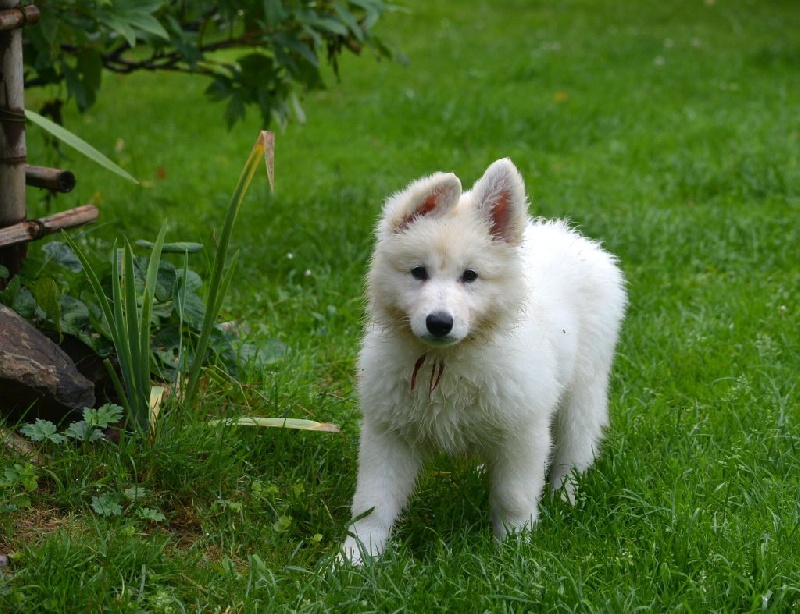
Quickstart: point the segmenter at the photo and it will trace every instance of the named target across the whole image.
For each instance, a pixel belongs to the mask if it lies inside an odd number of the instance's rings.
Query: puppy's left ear
[[[479,213],[488,222],[492,238],[514,245],[520,243],[528,218],[524,182],[516,167],[508,157],[497,161],[490,165],[482,177],[477,181],[472,190],[474,201]]]

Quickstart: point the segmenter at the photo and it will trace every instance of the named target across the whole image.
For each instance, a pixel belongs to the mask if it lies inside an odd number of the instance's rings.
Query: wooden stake
[[[26,185],[42,188],[64,193],[70,192],[76,186],[76,180],[74,175],[71,171],[30,165],[26,165],[25,174]]]
[[[73,228],[95,221],[99,215],[99,210],[93,205],[84,205],[71,210],[65,211],[36,220],[28,220],[0,229],[0,247],[10,246],[36,240],[63,229]]]
[[[26,219],[25,172],[25,165],[27,153],[25,135],[23,59],[22,44],[22,31],[18,29],[0,31],[0,105],[0,228],[21,222]],[[12,275],[18,271],[26,255],[26,248],[23,244],[0,250],[0,264],[4,265]],[[0,0],[0,9],[16,9],[12,12],[21,13],[20,0]]]

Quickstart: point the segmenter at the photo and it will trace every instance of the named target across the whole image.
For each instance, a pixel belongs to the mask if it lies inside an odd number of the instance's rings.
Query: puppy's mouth
[[[425,335],[417,337],[425,344],[435,348],[441,348],[451,346],[459,343],[461,339],[454,337],[442,337],[431,335]]]

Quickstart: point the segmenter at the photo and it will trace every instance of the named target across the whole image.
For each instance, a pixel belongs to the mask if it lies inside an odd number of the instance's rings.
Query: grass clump
[[[8,481],[20,509],[1,518],[0,550],[11,554],[0,585],[0,599],[21,609],[301,611],[477,611],[685,609],[697,611],[795,610],[800,602],[800,500],[797,303],[800,298],[798,120],[792,101],[800,98],[797,15],[789,3],[694,2],[459,3],[437,0],[392,16],[383,38],[405,50],[410,65],[360,63],[357,71],[343,67],[341,86],[309,96],[304,105],[309,121],[278,136],[276,194],[265,208],[266,187],[253,189],[244,200],[232,243],[240,254],[222,317],[238,323],[243,341],[284,349],[241,366],[238,383],[214,379],[198,391],[196,412],[169,413],[149,449],[105,443],[38,449],[48,463],[34,468],[35,488]],[[485,478],[464,461],[441,459],[425,473],[385,560],[357,569],[330,572],[330,561],[344,535],[354,483],[358,416],[353,377],[362,317],[362,282],[381,199],[413,178],[438,170],[453,170],[469,182],[493,159],[511,155],[526,179],[534,214],[566,216],[620,257],[632,299],[611,384],[611,427],[598,464],[583,477],[576,507],[545,499],[540,523],[528,542],[497,546],[491,537]],[[230,185],[257,125],[227,133],[215,107],[200,103],[203,88],[182,77],[166,80],[139,75],[112,79],[91,115],[69,114],[70,127],[144,181],[140,187],[121,184],[74,159],[79,185],[75,198],[100,202],[105,222],[93,235],[110,243],[117,235],[155,236],[164,217],[181,240],[205,242],[228,202]],[[342,436],[255,429],[207,428],[206,419],[243,414],[333,420],[342,426]],[[104,494],[116,496],[121,514],[101,515],[91,502]],[[134,115],[156,130],[128,129],[125,119]],[[133,502],[124,493],[137,486],[147,497]],[[158,511],[164,520],[141,517],[141,508]]]

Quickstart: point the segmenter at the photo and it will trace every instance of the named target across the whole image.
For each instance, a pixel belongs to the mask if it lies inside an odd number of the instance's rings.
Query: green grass
[[[216,384],[202,391],[196,412],[168,413],[154,442],[39,448],[46,458],[28,509],[0,517],[0,545],[12,558],[0,581],[0,602],[23,611],[406,611],[670,610],[703,611],[794,610],[800,605],[800,437],[798,300],[800,296],[800,14],[791,0],[501,2],[422,1],[382,22],[381,35],[408,55],[408,66],[361,57],[343,62],[341,83],[305,99],[308,125],[290,127],[276,138],[276,194],[270,197],[265,179],[255,182],[242,209],[232,245],[242,251],[223,317],[246,322],[252,341],[281,341],[289,350],[277,363],[243,367],[240,386]],[[356,466],[358,411],[352,383],[362,315],[362,282],[372,243],[370,234],[383,197],[424,173],[452,169],[469,185],[495,158],[510,155],[525,176],[535,215],[568,217],[619,256],[629,282],[631,305],[623,332],[611,390],[612,423],[601,459],[583,478],[577,506],[545,499],[540,524],[528,542],[496,545],[491,536],[485,479],[465,461],[441,459],[426,471],[386,558],[364,568],[331,572],[329,563],[344,535]],[[98,106],[85,117],[69,112],[67,126],[148,183],[134,187],[76,157],[57,162],[31,130],[30,160],[74,169],[79,187],[58,202],[59,209],[96,200],[103,211],[95,238],[153,239],[165,217],[169,240],[198,240],[210,247],[209,228],[220,228],[231,192],[258,130],[256,113],[227,133],[220,108],[202,100],[203,82],[177,76],[106,76]],[[343,435],[246,428],[208,429],[205,418],[231,412],[306,417],[340,423]],[[106,493],[121,497],[122,514],[104,517],[92,507],[92,498]],[[130,502],[122,493],[136,484],[146,489],[144,497]],[[161,523],[139,518],[143,506],[163,513]],[[46,204],[31,191],[31,214],[45,213]],[[34,111],[41,92],[27,96]]]

